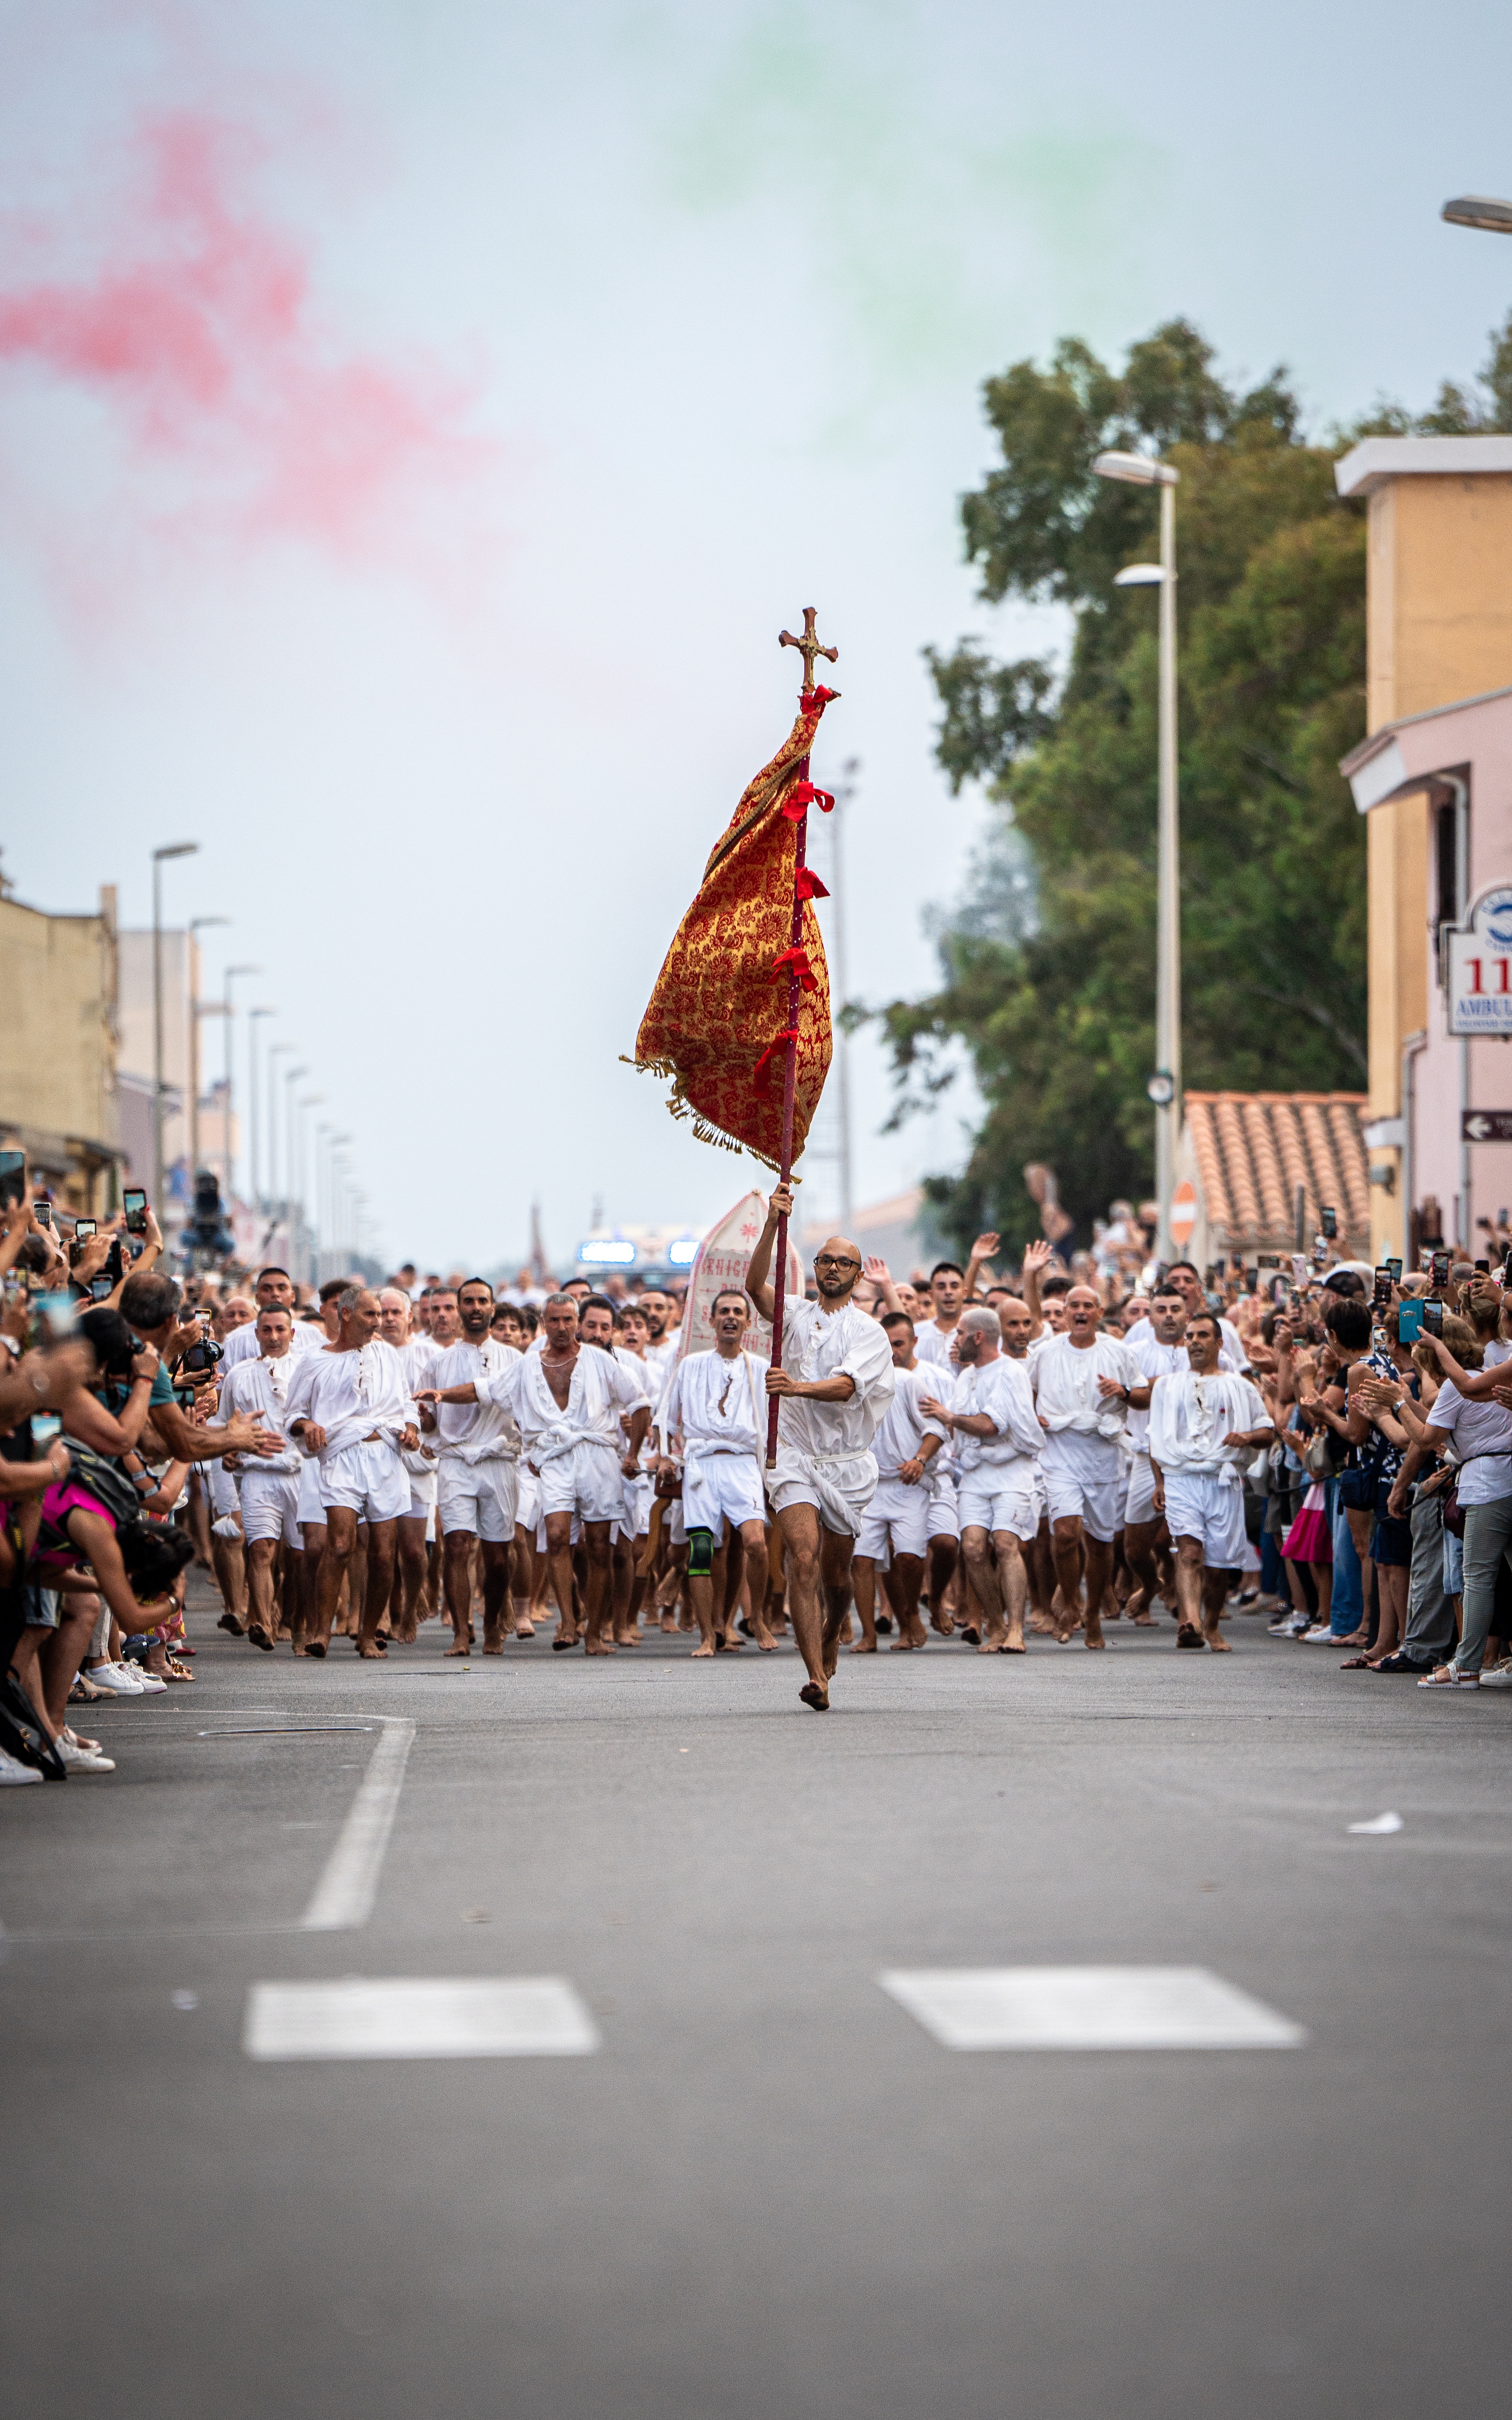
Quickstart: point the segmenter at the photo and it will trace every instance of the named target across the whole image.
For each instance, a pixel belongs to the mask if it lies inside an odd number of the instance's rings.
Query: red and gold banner
[[[793,1158],[800,1154],[830,1065],[832,1044],[827,972],[813,897],[827,895],[814,876],[796,864],[800,820],[811,805],[826,811],[834,801],[807,779],[807,760],[830,690],[806,691],[799,716],[780,751],[747,786],[729,827],[708,859],[701,887],[671,944],[640,1028],[633,1064],[673,1079],[669,1107],[674,1118],[691,1117],[699,1140],[749,1152],[775,1170],[780,1161],[791,979],[797,973],[798,1005]],[[801,900],[801,922],[795,945],[795,884]]]

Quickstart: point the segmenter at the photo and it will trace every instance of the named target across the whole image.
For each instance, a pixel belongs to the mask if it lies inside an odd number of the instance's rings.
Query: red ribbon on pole
[[[766,1080],[768,1064],[785,1046],[795,1047],[798,1037],[797,1028],[795,1024],[778,1034],[759,1058],[754,1072],[754,1080],[761,1084]]]
[[[773,960],[773,974],[790,967],[796,972],[803,990],[810,993],[817,988],[817,979],[812,972],[807,949],[803,947],[787,949]]]

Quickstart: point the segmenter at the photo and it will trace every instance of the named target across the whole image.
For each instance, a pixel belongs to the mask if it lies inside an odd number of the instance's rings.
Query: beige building
[[[1490,764],[1500,734],[1486,732],[1486,770],[1477,789],[1470,778],[1469,735],[1441,711],[1484,702],[1512,684],[1512,436],[1366,439],[1335,465],[1338,492],[1368,499],[1367,616],[1367,741],[1344,763],[1369,827],[1369,1120],[1372,1257],[1412,1254],[1425,1222],[1414,1216],[1432,1195],[1446,1238],[1468,1246],[1512,1192],[1507,1171],[1479,1145],[1461,1155],[1456,1131],[1453,1169],[1412,1149],[1413,1060],[1446,1038],[1447,930],[1470,916],[1482,888],[1500,879],[1512,845],[1512,796]],[[1463,1054],[1432,1049],[1432,1131],[1440,1138],[1470,1112],[1512,1107],[1512,1062],[1505,1041],[1477,1034]]]
[[[117,976],[117,938],[115,890],[101,889],[100,912],[92,915],[52,915],[0,895],[0,991],[6,1005],[0,1019],[0,1143],[27,1151],[33,1175],[75,1212],[99,1215],[116,1206],[122,1152],[116,1084]]]

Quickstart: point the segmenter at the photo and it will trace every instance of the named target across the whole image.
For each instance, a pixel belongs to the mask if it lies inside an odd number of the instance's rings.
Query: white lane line
[[[248,1996],[242,2049],[254,2060],[397,2059],[587,2055],[599,2049],[600,2038],[586,2007],[571,1985],[558,1977],[506,1978],[354,1978],[327,1982],[266,1982],[254,1985]]]
[[[416,1726],[409,1718],[379,1716],[383,1728],[335,1845],[300,1924],[300,1930],[327,1931],[352,1929],[364,1925],[372,1910],[379,1874],[394,1818]]]
[[[1083,1966],[890,1971],[878,1977],[879,1984],[940,2043],[949,2049],[1268,2048],[1293,2047],[1306,2040],[1304,2030],[1216,1975],[1198,1967]]]

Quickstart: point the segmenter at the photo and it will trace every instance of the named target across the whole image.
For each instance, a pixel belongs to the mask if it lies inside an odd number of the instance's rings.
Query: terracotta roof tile
[[[1184,1096],[1184,1115],[1209,1220],[1232,1248],[1288,1251],[1294,1247],[1296,1187],[1303,1187],[1304,1226],[1308,1238],[1318,1229],[1319,1209],[1326,1202],[1339,1210],[1339,1249],[1347,1258],[1367,1257],[1369,1217],[1368,1162],[1361,1125],[1367,1107],[1365,1094],[1190,1093]]]

